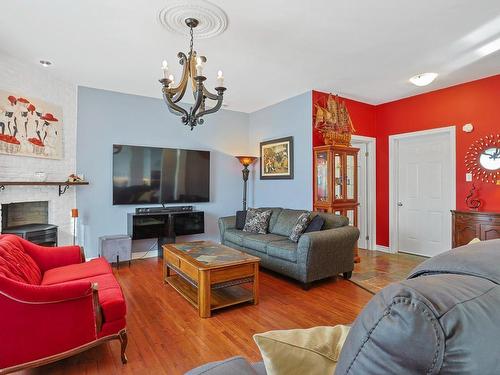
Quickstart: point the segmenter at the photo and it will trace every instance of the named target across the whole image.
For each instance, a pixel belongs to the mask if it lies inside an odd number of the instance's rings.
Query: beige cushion
[[[478,238],[474,238],[467,244],[472,244],[477,243],[482,241]]]
[[[311,375],[333,375],[343,345],[347,336],[350,327],[341,325],[334,326],[336,327],[322,326],[306,329],[278,330],[254,335],[253,337],[258,346],[262,356],[266,369],[268,375],[302,375],[306,374]]]

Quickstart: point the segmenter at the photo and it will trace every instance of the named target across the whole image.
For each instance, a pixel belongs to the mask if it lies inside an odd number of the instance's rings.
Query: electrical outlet
[[[471,182],[472,180],[472,173],[466,173],[466,182]]]

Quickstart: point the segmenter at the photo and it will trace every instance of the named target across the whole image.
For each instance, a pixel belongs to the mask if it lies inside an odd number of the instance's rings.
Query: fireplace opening
[[[57,246],[57,226],[48,223],[48,201],[36,201],[34,202],[20,202],[5,204],[1,204],[1,212],[2,234],[13,234],[35,243],[45,246]]]

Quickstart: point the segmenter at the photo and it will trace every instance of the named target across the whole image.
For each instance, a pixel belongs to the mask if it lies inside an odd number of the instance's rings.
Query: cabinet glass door
[[[349,220],[349,225],[353,226],[355,225],[355,221],[354,218],[355,218],[354,214],[354,210],[353,209],[349,209],[347,210],[346,211],[346,215]]]
[[[335,199],[337,200],[344,199],[344,186],[343,181],[344,175],[342,159],[342,154],[335,152],[334,157],[334,184],[335,182],[334,189]]]
[[[351,154],[347,154],[346,157],[346,199],[353,200],[355,199],[355,184],[354,186],[355,180],[355,156]]]
[[[326,151],[316,152],[316,193],[317,201],[321,202],[325,202],[329,201],[329,189],[328,166],[328,152]]]

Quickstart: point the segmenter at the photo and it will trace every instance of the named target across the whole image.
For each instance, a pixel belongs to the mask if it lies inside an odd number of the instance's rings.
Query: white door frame
[[[450,147],[451,179],[451,199],[452,197],[451,210],[456,208],[456,126],[445,127],[426,130],[399,134],[389,136],[389,233],[389,251],[396,254],[399,232],[397,214],[397,204],[396,199],[398,195],[398,180],[399,140],[408,138],[434,134],[445,133],[449,135]]]
[[[367,246],[369,250],[376,250],[376,138],[356,135],[353,134],[351,139],[353,142],[366,144],[368,153],[367,166],[368,173],[367,174],[367,189],[368,197],[367,201],[368,219],[367,232],[369,239],[367,242]]]

